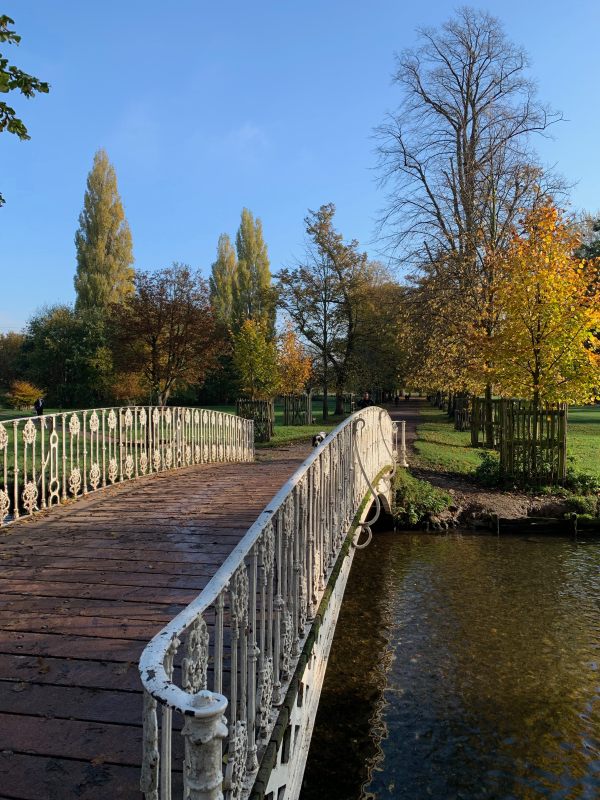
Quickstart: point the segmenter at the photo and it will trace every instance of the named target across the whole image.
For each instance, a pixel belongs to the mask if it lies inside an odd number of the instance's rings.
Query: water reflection
[[[600,546],[555,539],[536,541],[514,538],[378,534],[371,546],[356,556],[334,643],[307,768],[301,800],[355,800],[361,798],[467,798],[529,798],[593,799],[600,796],[599,688],[600,634]]]

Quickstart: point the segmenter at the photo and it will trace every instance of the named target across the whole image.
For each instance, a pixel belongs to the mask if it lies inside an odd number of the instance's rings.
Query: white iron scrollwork
[[[34,510],[37,510],[38,489],[33,481],[26,482],[22,495],[23,506],[29,514],[32,514]]]
[[[23,440],[26,445],[31,445],[35,442],[36,438],[36,428],[34,423],[30,418],[25,425],[23,429]]]
[[[231,601],[231,613],[233,628],[235,635],[239,635],[240,631],[244,629],[246,625],[248,617],[248,609],[249,587],[248,575],[246,566],[242,564],[233,576],[230,589]]]
[[[206,688],[209,653],[209,634],[205,620],[200,616],[188,632],[187,654],[182,663],[182,684],[187,691],[196,692]]]
[[[244,787],[244,781],[246,774],[247,751],[248,747],[247,736],[247,727],[245,721],[237,721],[233,727],[229,740],[228,755],[228,761],[225,775],[224,786],[228,791],[228,800],[241,800]]]
[[[267,735],[272,707],[274,691],[274,685],[273,662],[270,657],[265,660],[262,668],[260,669],[258,679],[257,700],[256,704],[257,708],[257,719],[260,732],[263,737]]]
[[[10,499],[8,493],[4,490],[0,488],[0,522],[4,520],[8,516],[10,509]]]
[[[249,793],[257,765],[261,763],[282,704],[298,667],[309,613],[311,618],[317,613],[335,566],[345,555],[344,544],[365,516],[364,503],[382,487],[380,481],[394,469],[394,457],[390,446],[394,435],[390,417],[376,408],[366,408],[349,417],[317,448],[280,490],[207,585],[203,592],[153,639],[142,655],[140,670],[145,689],[169,709],[179,710],[185,720],[184,799],[217,800],[223,793],[228,800],[240,800]],[[198,442],[205,461],[220,454],[244,453],[251,430],[243,420],[217,420],[215,412],[201,411],[198,422],[203,434]],[[184,422],[180,430],[169,429],[161,415],[160,428],[153,431],[147,448],[173,452],[185,460],[190,433]],[[175,635],[188,642],[188,650],[182,664],[180,684],[170,680],[164,670],[165,646]],[[218,735],[205,724],[209,711],[200,711],[200,701],[214,704],[214,720],[229,705],[231,720],[224,781],[219,774],[224,762],[219,735],[227,735],[222,715]],[[169,798],[179,778],[176,764],[160,775],[161,797]],[[165,720],[162,752],[172,749],[171,737],[181,730],[169,712],[160,719]],[[205,619],[210,635],[210,661],[206,655],[209,646],[200,643],[202,627]],[[174,420],[186,419],[181,413]]]
[[[73,497],[77,496],[81,490],[82,478],[80,469],[78,467],[74,467],[71,472],[69,479],[69,490]]]

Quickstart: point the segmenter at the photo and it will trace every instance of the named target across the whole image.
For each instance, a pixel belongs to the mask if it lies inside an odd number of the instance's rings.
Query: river
[[[316,722],[300,800],[355,800],[362,799],[509,800],[598,800],[600,793],[600,543],[544,538],[377,533],[370,547],[356,554],[339,619]]]

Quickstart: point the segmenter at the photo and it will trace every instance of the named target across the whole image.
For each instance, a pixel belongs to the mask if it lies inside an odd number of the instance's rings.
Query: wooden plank
[[[105,762],[127,766],[139,766],[142,749],[142,727],[103,723],[90,723],[77,720],[57,719],[0,713],[0,750],[57,757],[68,756],[72,758],[90,761],[100,758]]]
[[[123,639],[107,639],[70,634],[58,634],[4,630],[0,629],[0,654],[9,654],[74,658],[107,661],[119,661],[134,662],[139,659],[143,646],[143,642]]]
[[[116,722],[140,727],[141,723],[140,711],[142,702],[142,692],[113,691],[69,686],[59,686],[32,683],[24,681],[14,682],[0,681],[0,714],[39,716],[47,718],[96,722]]]
[[[77,761],[41,756],[19,754],[10,751],[6,753],[0,753],[0,791],[4,797],[20,800],[67,800],[72,797],[81,800],[128,800],[142,798],[139,788],[139,768],[111,765],[98,761]]]
[[[0,620],[4,611],[12,615],[17,615],[22,612],[73,616],[76,615],[100,617],[107,616],[111,617],[120,616],[132,619],[141,619],[163,625],[165,619],[169,620],[179,612],[185,606],[181,604],[134,603],[125,601],[92,599],[88,598],[38,597],[25,594],[0,594]]]
[[[70,658],[58,658],[54,657],[14,655],[4,653],[0,658],[0,681],[23,681],[56,685],[97,689],[110,689],[118,686],[121,691],[140,692],[140,680],[136,662],[87,661]]]
[[[1,586],[4,593],[28,594],[37,598],[47,597],[104,599],[111,600],[126,600],[132,603],[149,603],[171,605],[188,605],[197,595],[197,591],[190,589],[180,589],[163,587],[159,594],[154,587],[148,588],[144,587],[66,582],[23,581],[7,579],[3,579]]]

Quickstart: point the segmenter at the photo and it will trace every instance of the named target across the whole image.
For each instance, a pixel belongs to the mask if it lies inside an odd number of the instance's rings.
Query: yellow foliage
[[[312,373],[312,365],[310,357],[306,355],[305,351],[298,339],[289,321],[280,337],[278,353],[279,382],[279,391],[283,394],[300,394],[304,392]]]
[[[524,219],[522,232],[515,235],[502,259],[496,293],[496,303],[501,311],[494,334],[487,342],[487,356],[492,365],[493,380],[502,395],[528,398],[539,401],[587,402],[600,394],[600,357],[594,346],[593,332],[600,324],[600,306],[599,301],[600,275],[598,262],[577,260],[572,256],[579,243],[576,230],[551,203],[528,212]]]
[[[24,380],[14,380],[11,384],[10,391],[6,396],[7,403],[13,408],[23,409],[32,407],[35,402],[38,398],[42,397],[44,393],[42,389]]]

